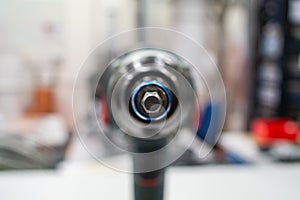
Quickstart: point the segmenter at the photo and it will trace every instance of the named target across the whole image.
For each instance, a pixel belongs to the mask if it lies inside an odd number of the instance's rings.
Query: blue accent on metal
[[[153,121],[157,121],[162,119],[167,116],[167,115],[171,108],[172,95],[168,88],[162,84],[156,81],[146,81],[148,82],[144,82],[137,87],[134,91],[132,97],[131,102],[134,113],[140,118],[148,122]],[[146,87],[149,86],[156,86],[161,88],[167,95],[167,108],[164,113],[160,116],[155,118],[150,118],[152,117],[145,116],[138,111],[136,104],[136,99],[137,95],[142,88]]]

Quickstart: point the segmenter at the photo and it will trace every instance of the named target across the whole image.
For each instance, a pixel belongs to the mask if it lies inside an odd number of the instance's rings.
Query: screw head
[[[157,113],[161,110],[163,101],[162,98],[157,91],[152,91],[154,92],[149,91],[147,92],[145,92],[142,99],[141,104],[144,110],[149,114],[153,114]]]
[[[159,83],[155,82],[145,82],[147,83],[142,83],[136,90],[133,95],[131,103],[132,105],[133,110],[132,110],[136,115],[138,117],[143,120],[147,121],[158,120],[162,119],[166,116],[170,109],[170,103],[171,99],[169,91],[165,86]]]

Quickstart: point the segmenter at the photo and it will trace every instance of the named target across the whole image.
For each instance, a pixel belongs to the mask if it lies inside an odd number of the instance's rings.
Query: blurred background
[[[99,44],[113,35],[136,28],[145,27],[157,27],[176,30],[183,33],[202,45],[217,65],[224,81],[227,97],[227,111],[225,124],[222,135],[214,149],[205,159],[197,157],[196,152],[200,144],[196,143],[171,168],[167,194],[167,199],[198,199],[202,197],[209,199],[298,199],[300,195],[296,188],[300,185],[300,158],[299,133],[300,105],[300,0],[294,0],[108,0],[1,0],[0,6],[0,190],[5,199],[33,199],[31,195],[35,193],[37,199],[120,199],[129,199],[131,194],[130,175],[113,172],[96,162],[84,149],[76,136],[72,110],[72,97],[74,82],[81,65],[92,50]],[[101,142],[101,138],[97,137],[96,125],[89,123],[91,92],[90,80],[94,78],[92,69],[79,84],[80,96],[74,98],[80,99],[79,109],[82,120],[81,129],[90,139],[90,145],[109,158],[119,160],[127,159],[121,155],[117,155]],[[202,144],[210,120],[211,108],[219,106],[207,101],[203,101],[201,111],[202,116],[198,133],[198,142]],[[117,47],[116,43],[107,54],[99,56],[98,65],[114,58]],[[188,184],[186,192],[181,191],[182,181]],[[208,64],[204,61],[203,65],[209,70]],[[204,193],[198,192],[197,188],[202,188]],[[213,80],[215,75],[208,78]]]

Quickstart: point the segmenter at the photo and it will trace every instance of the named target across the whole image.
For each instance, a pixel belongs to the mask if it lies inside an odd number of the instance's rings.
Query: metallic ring
[[[131,103],[133,110],[136,115],[143,120],[148,122],[153,121],[158,121],[166,117],[169,112],[171,108],[172,103],[172,96],[170,90],[164,85],[156,81],[146,81],[148,82],[144,82],[137,87],[134,91],[132,96]],[[137,94],[141,91],[142,87],[143,88],[148,86],[156,86],[160,88],[166,93],[167,97],[167,107],[163,114],[157,117],[151,117],[143,115],[138,109],[136,103]]]

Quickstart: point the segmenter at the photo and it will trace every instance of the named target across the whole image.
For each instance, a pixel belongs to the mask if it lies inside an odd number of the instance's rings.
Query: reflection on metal
[[[189,72],[188,63],[179,57],[169,52],[156,49],[141,49],[126,54],[113,61],[109,66],[103,76],[110,77],[104,84],[106,89],[105,94],[107,98],[108,106],[110,111],[111,117],[122,131],[134,137],[140,137],[149,136],[149,131],[159,132],[155,137],[163,137],[169,134],[174,133],[182,121],[187,122],[190,126],[192,123],[192,118],[190,113],[194,112],[195,100],[192,80]],[[145,127],[145,122],[148,125]]]

